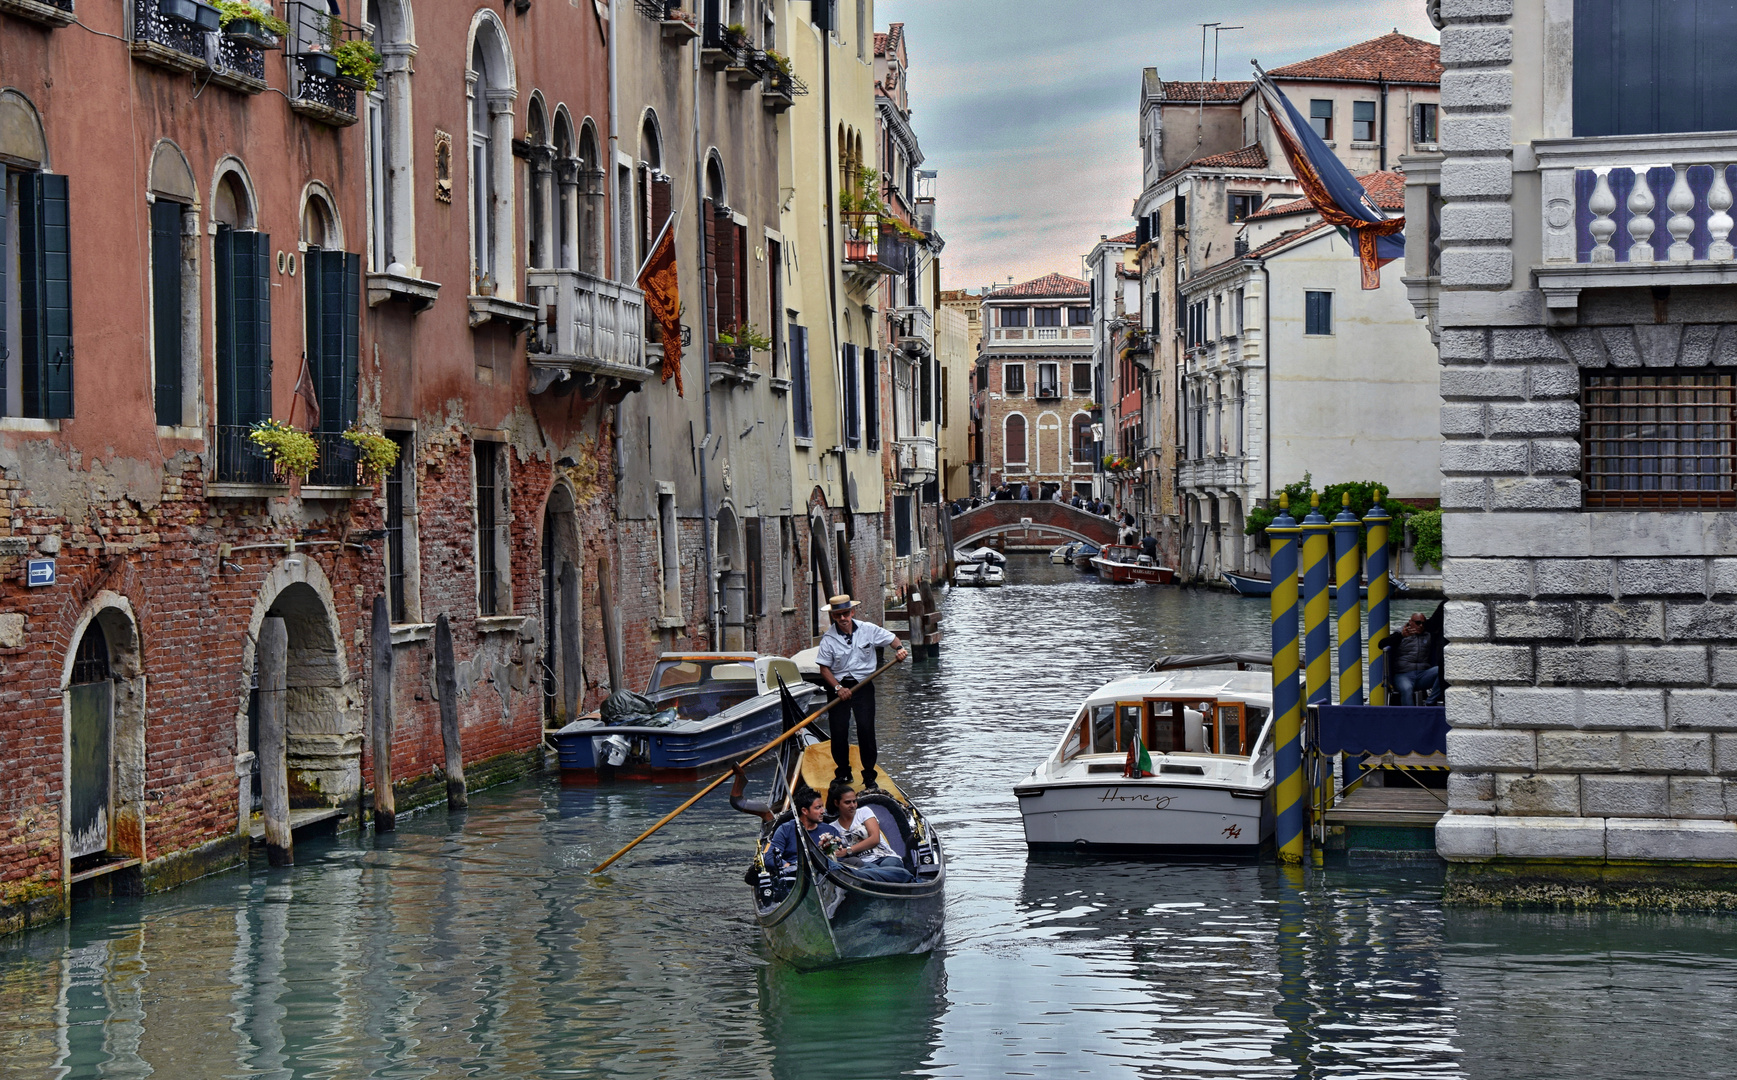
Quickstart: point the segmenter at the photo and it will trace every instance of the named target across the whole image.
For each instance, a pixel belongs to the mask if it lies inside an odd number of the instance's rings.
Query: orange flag
[[[672,214],[666,223],[638,276],[637,285],[644,292],[648,310],[662,330],[663,360],[661,374],[664,384],[675,378],[679,396],[684,396],[681,369],[681,308]]]

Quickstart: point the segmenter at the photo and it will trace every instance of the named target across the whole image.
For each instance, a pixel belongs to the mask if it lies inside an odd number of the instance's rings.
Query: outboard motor
[[[613,735],[594,740],[594,753],[598,763],[618,767],[625,763],[632,749],[629,740],[620,735]]]

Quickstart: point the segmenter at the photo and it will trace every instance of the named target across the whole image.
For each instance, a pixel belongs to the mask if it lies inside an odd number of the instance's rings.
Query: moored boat
[[[1253,857],[1270,841],[1274,828],[1274,744],[1271,715],[1271,675],[1268,671],[1208,670],[1195,665],[1250,662],[1249,656],[1173,657],[1159,663],[1169,668],[1116,679],[1090,694],[1073,716],[1053,753],[1014,786],[1029,848],[1187,857]]]
[[[1134,545],[1106,545],[1093,561],[1093,565],[1100,579],[1114,583],[1146,583],[1169,584],[1175,582],[1176,572],[1174,568],[1162,566],[1141,552],[1139,547]]]
[[[877,764],[880,792],[859,792],[859,814],[871,807],[881,822],[884,835],[913,880],[902,882],[876,880],[853,873],[852,868],[824,855],[799,827],[801,856],[788,874],[766,864],[766,837],[792,814],[787,810],[765,828],[748,876],[755,917],[773,954],[799,968],[818,968],[856,960],[928,952],[940,942],[944,927],[945,864],[940,838],[888,774],[883,762]],[[829,742],[815,742],[802,751],[799,766],[803,783],[822,793],[835,772]],[[860,759],[852,746],[853,775],[861,776]],[[780,774],[797,767],[780,762]]]
[[[988,559],[973,559],[975,560],[956,563],[952,583],[957,587],[999,587],[1005,583],[1005,572],[1001,566]]]
[[[1094,559],[1100,554],[1100,548],[1096,545],[1082,542],[1075,552],[1072,558],[1073,565],[1082,571],[1091,572]]]
[[[1236,574],[1226,571],[1221,574],[1235,592],[1242,596],[1261,597],[1269,597],[1274,589],[1271,579]],[[1334,599],[1337,595],[1337,584],[1328,582],[1328,595]],[[1359,592],[1361,597],[1367,597],[1368,593],[1367,584],[1361,584]],[[1395,579],[1394,584],[1395,591],[1405,591],[1405,585]],[[1302,590],[1302,585],[1299,579],[1299,594]]]
[[[595,711],[552,733],[564,779],[583,782],[610,779],[691,780],[715,772],[770,742],[781,731],[780,679],[804,709],[818,706],[824,692],[804,680],[791,659],[745,653],[664,653],[654,667],[645,696],[652,701],[654,713],[625,723],[608,724]]]
[[[1075,553],[1081,545],[1081,541],[1074,541],[1058,546],[1050,551],[1050,558],[1053,563],[1071,563]]]

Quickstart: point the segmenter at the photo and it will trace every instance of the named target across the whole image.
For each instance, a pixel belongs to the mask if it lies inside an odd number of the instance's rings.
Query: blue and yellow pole
[[[1343,493],[1341,512],[1333,521],[1336,554],[1337,620],[1339,663],[1339,703],[1346,705],[1363,705],[1362,680],[1362,649],[1360,579],[1361,564],[1360,522],[1350,511],[1350,493]]]
[[[1302,729],[1298,682],[1299,667],[1297,562],[1297,541],[1301,530],[1289,512],[1287,495],[1280,494],[1280,512],[1266,530],[1271,550],[1272,707],[1275,720],[1277,815],[1276,845],[1280,862],[1301,864],[1303,858],[1306,815],[1302,752]]]
[[[1385,655],[1380,645],[1389,634],[1389,604],[1390,584],[1388,554],[1390,517],[1383,508],[1384,492],[1377,488],[1375,502],[1364,519],[1367,532],[1367,567],[1369,578],[1368,613],[1369,685],[1369,704],[1376,706],[1386,706],[1385,669]]]
[[[1329,652],[1328,534],[1333,527],[1319,511],[1319,494],[1311,498],[1311,510],[1301,524],[1304,628],[1303,660],[1306,677],[1306,699],[1308,703],[1331,702],[1331,659]]]

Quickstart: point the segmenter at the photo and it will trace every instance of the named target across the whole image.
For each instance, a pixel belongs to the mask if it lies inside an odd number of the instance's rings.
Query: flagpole
[[[665,237],[675,226],[682,209],[678,208],[667,217],[663,226],[652,243],[648,247],[646,257],[639,267],[633,279],[636,285],[652,260]]]

